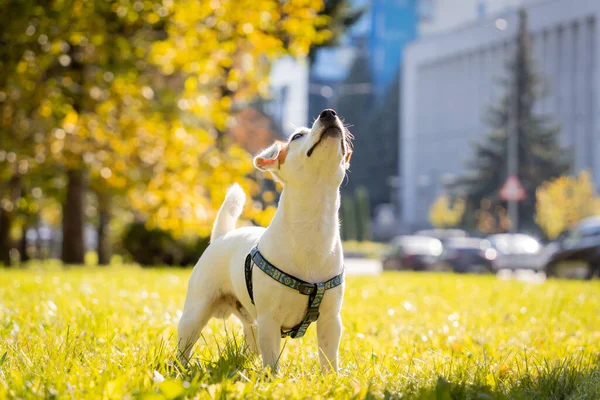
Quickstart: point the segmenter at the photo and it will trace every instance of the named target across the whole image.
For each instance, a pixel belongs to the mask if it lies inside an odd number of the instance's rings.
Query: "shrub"
[[[187,239],[176,239],[168,232],[157,228],[149,229],[142,222],[134,222],[125,230],[123,238],[123,245],[126,251],[130,254],[134,261],[143,266],[161,265],[178,266],[183,266],[194,265],[207,247],[209,243],[209,237],[199,237],[193,240]]]

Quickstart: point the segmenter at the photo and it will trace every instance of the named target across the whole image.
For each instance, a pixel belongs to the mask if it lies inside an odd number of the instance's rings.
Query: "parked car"
[[[595,275],[600,275],[600,216],[584,219],[568,232],[561,239],[556,242],[557,249],[549,259],[546,266],[547,275],[569,278],[579,278],[590,279]]]
[[[422,230],[415,233],[415,235],[422,236],[426,236],[435,238],[439,239],[443,243],[448,240],[454,238],[460,238],[469,236],[466,231],[459,229],[425,229],[427,230]]]
[[[426,236],[407,235],[405,236],[398,236],[391,241],[383,256],[382,262],[384,270],[413,270],[418,271],[431,270],[437,259],[442,254],[443,248],[441,241],[438,239]]]
[[[492,266],[495,271],[506,269],[512,270],[525,269],[538,271],[543,270],[544,266],[543,260],[540,254],[542,247],[541,243],[535,238],[529,235],[523,234],[497,234],[486,237],[497,254],[493,262]]]
[[[448,269],[460,273],[484,273],[493,271],[493,263],[497,254],[496,250],[492,248],[490,243],[486,240],[478,238],[466,237],[455,237],[447,240],[444,246],[444,250],[437,263],[441,264],[441,269]]]

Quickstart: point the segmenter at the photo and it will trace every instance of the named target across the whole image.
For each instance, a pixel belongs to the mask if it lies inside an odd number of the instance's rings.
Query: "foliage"
[[[358,187],[355,192],[356,211],[357,231],[357,239],[360,241],[366,241],[370,240],[372,235],[369,194],[365,187]]]
[[[227,187],[237,180],[252,196],[258,190],[252,181],[243,178],[253,170],[250,155],[235,146],[226,146],[222,135],[231,122],[230,115],[235,105],[250,102],[256,95],[267,94],[270,61],[287,54],[305,56],[312,44],[322,40],[328,35],[327,30],[320,29],[327,21],[315,17],[322,4],[317,0],[283,3],[270,0],[256,1],[228,1],[213,3],[189,0],[173,3],[166,28],[167,38],[154,44],[150,58],[159,67],[162,73],[181,83],[181,96],[177,98],[177,108],[197,124],[200,134],[198,142],[189,142],[187,132],[179,131],[185,139],[168,162],[178,164],[182,154],[189,153],[189,160],[185,160],[185,170],[183,174],[176,168],[174,173],[153,177],[150,186],[152,195],[160,200],[161,209],[145,202],[144,187],[136,193],[136,204],[142,207],[153,225],[180,233],[189,232],[192,227],[202,228],[202,234],[209,230],[215,211],[222,201]],[[191,187],[184,197],[175,185],[182,177],[186,178],[180,188]],[[174,202],[183,202],[181,208],[167,206]],[[176,226],[183,221],[190,224],[186,226]],[[163,170],[169,171],[170,165]]]
[[[367,188],[373,205],[385,203],[390,203],[397,206],[397,196],[394,192],[395,188],[389,186],[389,178],[399,175],[399,142],[400,120],[399,113],[401,108],[400,99],[401,88],[400,83],[400,71],[398,71],[381,103],[374,107],[370,115],[366,126],[361,127],[361,131],[355,131],[356,135],[363,135],[367,139],[361,144],[368,147],[360,152],[367,156],[358,158],[353,164],[356,170],[365,168],[371,173],[358,176],[352,176],[352,180],[361,179],[359,183]]]
[[[588,172],[583,170],[578,176],[562,176],[546,183],[539,188],[536,193],[536,211],[535,220],[549,239],[555,239],[562,233],[584,218],[600,214],[600,198],[597,194]]]
[[[505,92],[497,104],[490,107],[486,120],[490,130],[484,141],[476,144],[474,157],[470,165],[471,172],[460,181],[467,196],[467,211],[464,218],[467,225],[474,225],[473,215],[484,198],[492,202],[492,208],[502,204],[497,193],[507,177],[507,133],[509,122],[509,116],[514,110],[517,114],[516,129],[519,143],[518,156],[518,177],[527,194],[525,201],[519,203],[520,229],[529,230],[535,229],[533,218],[535,206],[535,191],[543,182],[566,173],[570,165],[565,159],[565,152],[558,143],[559,128],[554,124],[549,116],[534,113],[536,102],[543,97],[542,78],[535,70],[525,12],[521,11],[521,19],[517,41],[517,51],[506,67],[507,78],[501,82]]]
[[[488,235],[506,232],[510,230],[511,224],[506,208],[500,205],[492,203],[489,199],[483,199],[480,204],[480,206],[476,213],[477,225],[478,231]]]
[[[352,241],[366,241],[370,240],[372,235],[369,194],[365,187],[358,187],[355,192],[342,195],[340,212],[341,216],[341,235],[343,240]]]
[[[338,45],[341,39],[349,28],[360,20],[365,13],[366,9],[362,8],[353,8],[351,0],[325,0],[323,9],[319,12],[319,17],[324,17],[328,19],[329,33],[326,40],[311,48],[308,56],[311,63],[315,61],[317,52],[321,48],[333,47]]]
[[[175,239],[170,232],[158,229],[149,229],[142,223],[132,223],[125,231],[123,237],[123,247],[131,256],[135,262],[143,266],[159,265],[182,266],[190,266],[195,264],[209,244],[209,237],[189,238],[183,238]]]
[[[342,317],[344,326],[340,352],[340,374],[323,376],[319,373],[315,326],[310,327],[304,339],[287,341],[281,356],[281,376],[266,377],[259,358],[244,351],[240,325],[233,321],[212,320],[203,332],[190,369],[180,372],[175,364],[176,326],[181,313],[190,270],[143,269],[128,267],[66,269],[38,266],[29,269],[4,271],[0,283],[0,398],[173,398],[357,398],[490,399],[596,399],[600,389],[600,368],[598,357],[600,322],[596,313],[600,298],[600,282],[548,281],[542,285],[500,280],[490,276],[460,276],[443,274],[385,273],[381,276],[348,276]]]
[[[448,194],[441,194],[431,207],[429,214],[429,219],[432,225],[437,228],[449,228],[458,226],[462,221],[465,209],[466,202],[464,198],[459,198],[452,200]]]
[[[346,257],[356,257],[373,259],[378,260],[380,259],[386,247],[385,243],[381,243],[370,241],[345,241],[341,243]]]
[[[330,38],[329,19],[318,12],[325,6],[318,0],[281,2],[273,0],[197,1],[128,0],[116,1],[51,0],[42,4],[32,0],[1,0],[2,14],[0,27],[0,145],[0,203],[11,212],[0,213],[10,225],[19,195],[13,196],[6,183],[16,177],[24,197],[29,196],[37,208],[30,213],[45,215],[44,205],[49,205],[53,211],[61,202],[64,227],[77,234],[65,235],[64,241],[78,242],[73,247],[81,250],[84,203],[89,188],[98,196],[89,203],[104,211],[96,222],[97,210],[86,215],[106,232],[110,204],[128,204],[126,211],[145,221],[150,229],[159,228],[179,237],[193,233],[205,236],[229,184],[238,181],[253,197],[259,194],[255,182],[247,176],[253,170],[250,154],[225,138],[236,108],[268,92],[269,65],[276,59],[289,54],[299,57],[307,55],[311,47]],[[254,220],[264,222],[272,212],[271,208],[259,209],[250,204],[247,211]]]
[[[358,239],[357,229],[356,210],[355,199],[351,196],[342,196],[340,214],[341,212],[341,230],[342,240],[349,241],[353,241]]]

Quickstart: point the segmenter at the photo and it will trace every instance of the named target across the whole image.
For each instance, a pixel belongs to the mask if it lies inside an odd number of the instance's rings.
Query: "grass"
[[[212,320],[196,348],[191,368],[182,372],[174,362],[176,326],[184,298],[189,270],[143,269],[128,267],[59,269],[54,267],[32,268],[24,270],[0,270],[0,398],[141,398],[145,399],[190,397],[209,398],[361,398],[490,399],[597,399],[600,395],[600,282],[549,281],[541,285],[499,280],[488,276],[465,276],[441,274],[387,273],[378,277],[348,277],[343,316],[345,330],[341,346],[341,370],[339,375],[320,375],[314,326],[304,339],[286,341],[279,377],[268,377],[258,358],[247,353],[236,321]]]
[[[344,241],[343,244],[344,253],[346,254],[359,255],[366,258],[376,259],[380,259],[385,250],[387,246],[386,244],[377,242],[365,241],[360,242],[358,241]]]

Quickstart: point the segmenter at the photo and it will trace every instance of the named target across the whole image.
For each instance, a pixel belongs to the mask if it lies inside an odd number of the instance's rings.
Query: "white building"
[[[307,60],[296,60],[291,57],[287,57],[277,61],[273,66],[270,75],[270,90],[272,98],[265,110],[275,121],[279,126],[283,134],[287,135],[294,131],[294,127],[306,126],[308,111],[308,87],[309,69]]]
[[[513,53],[518,21],[516,8],[492,17],[486,17],[443,34],[435,34],[413,43],[406,51],[404,61],[402,95],[400,165],[402,180],[401,195],[403,228],[410,230],[427,224],[429,207],[443,187],[444,179],[463,173],[472,154],[472,143],[482,138],[487,131],[482,119],[489,106],[496,103],[503,90],[496,81],[505,76],[505,63]],[[597,26],[600,16],[600,0],[547,0],[522,2],[528,11],[534,57],[538,71],[544,76],[549,93],[539,104],[538,111],[553,116],[561,125],[561,144],[573,151],[575,172],[584,169],[590,169],[598,186],[600,182],[600,127],[600,31]]]
[[[537,0],[432,0],[420,0],[420,5],[422,18],[419,28],[419,37],[424,37],[435,34],[442,33],[451,29],[485,18],[490,15],[495,15],[503,12],[507,12],[517,7]]]

